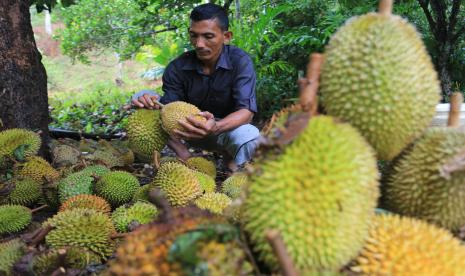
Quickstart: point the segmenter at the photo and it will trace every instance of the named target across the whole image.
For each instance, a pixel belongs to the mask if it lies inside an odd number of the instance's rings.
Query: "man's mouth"
[[[206,51],[196,50],[196,53],[200,56],[204,56],[209,54],[209,51]]]

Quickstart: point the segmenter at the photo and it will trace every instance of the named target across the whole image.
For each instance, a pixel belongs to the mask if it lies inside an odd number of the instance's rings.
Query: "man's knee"
[[[250,124],[246,124],[239,127],[228,132],[222,134],[219,140],[220,145],[235,159],[235,163],[239,165],[250,160],[254,154],[255,150],[258,145],[259,131],[256,127]]]

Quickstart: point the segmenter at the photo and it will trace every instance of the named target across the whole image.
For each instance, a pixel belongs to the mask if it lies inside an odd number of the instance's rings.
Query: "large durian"
[[[302,271],[329,271],[337,269],[349,262],[361,248],[368,232],[369,224],[373,216],[378,196],[378,173],[373,150],[358,132],[348,124],[340,123],[328,116],[319,116],[310,120],[305,129],[279,154],[273,151],[260,157],[255,166],[256,173],[251,176],[247,191],[247,198],[241,210],[246,230],[260,255],[260,258],[272,267],[277,268],[277,261],[265,237],[266,230],[273,229],[279,231],[289,254],[297,268]]]
[[[166,144],[168,137],[162,127],[160,111],[156,110],[140,109],[129,116],[127,129],[130,148],[137,154],[150,157],[153,155],[154,151],[159,151],[163,149]]]
[[[182,164],[171,162],[167,162],[160,167],[151,185],[160,188],[165,194],[170,203],[175,206],[183,206],[200,195],[201,193],[201,187],[199,181],[194,172]]]
[[[53,227],[46,237],[46,243],[53,248],[59,248],[69,246],[81,247],[85,249],[93,252],[104,259],[110,256],[113,252],[115,248],[115,242],[111,239],[111,235],[116,233],[115,229],[111,220],[107,215],[92,209],[82,209],[78,208],[63,211],[49,219],[44,224],[45,227],[49,226]]]
[[[23,206],[19,205],[0,205],[0,235],[2,234],[19,232],[28,226],[31,221],[32,217],[31,210]]]
[[[123,171],[113,171],[105,174],[101,177],[95,185],[94,189],[96,194],[109,202],[111,206],[116,207],[131,201],[135,193],[140,186],[138,179],[130,173]]]
[[[23,256],[26,250],[26,245],[19,239],[15,239],[7,242],[0,243],[0,275],[13,275],[12,269],[14,264]]]
[[[403,215],[416,217],[455,231],[465,225],[465,203],[464,199],[465,189],[465,171],[454,172],[448,177],[441,175],[441,167],[445,166],[455,155],[465,151],[465,131],[454,128],[430,128],[411,148],[399,157],[390,171],[383,186],[382,200],[384,208]]]
[[[20,146],[24,146],[24,157],[30,157],[36,155],[41,145],[41,140],[40,136],[36,133],[30,130],[14,128],[15,129],[8,129],[0,132],[0,157],[7,156],[12,157],[15,150],[19,148]]]
[[[158,212],[157,208],[153,204],[144,202],[137,202],[130,206],[120,206],[113,212],[111,217],[114,224],[116,228],[119,232],[127,232],[130,230],[129,227],[131,223],[136,224],[135,226],[146,224],[156,219]]]
[[[178,121],[187,122],[186,117],[193,116],[194,119],[201,122],[205,122],[206,120],[204,116],[198,115],[201,111],[195,106],[191,104],[181,101],[176,101],[165,105],[162,109],[161,113],[162,125],[164,130],[170,135],[176,135],[175,130],[185,131],[184,127],[180,125]]]
[[[420,276],[427,275],[464,275],[465,271],[465,246],[457,239],[452,236],[448,231],[422,221],[396,215],[377,215],[372,224],[366,243],[355,261],[351,266],[351,270],[362,275],[416,275]]]
[[[323,65],[321,75],[320,96],[323,106],[328,114],[339,118],[359,129],[361,133],[376,150],[379,159],[390,160],[399,154],[401,150],[419,136],[430,123],[435,114],[435,107],[439,100],[440,88],[437,74],[420,36],[412,25],[400,17],[384,12],[382,13],[370,13],[349,19],[331,38],[325,50],[325,61]]]

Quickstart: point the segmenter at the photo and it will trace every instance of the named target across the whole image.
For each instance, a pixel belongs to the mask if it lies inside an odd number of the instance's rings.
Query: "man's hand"
[[[132,100],[132,104],[138,107],[142,108],[155,109],[160,109],[161,107],[154,101],[159,101],[160,97],[161,99],[160,95],[156,94],[155,94],[146,93],[136,98],[133,98]]]
[[[218,129],[217,124],[212,113],[204,111],[206,112],[200,112],[199,115],[203,116],[207,121],[198,121],[192,116],[186,117],[187,121],[178,120],[179,124],[183,126],[185,130],[183,131],[178,130],[174,130],[178,137],[185,140],[189,140],[202,139],[208,137],[206,136],[217,134],[216,132]]]

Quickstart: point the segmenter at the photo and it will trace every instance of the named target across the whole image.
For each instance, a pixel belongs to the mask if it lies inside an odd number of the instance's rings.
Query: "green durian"
[[[413,26],[399,16],[374,13],[367,14],[349,19],[331,38],[325,50],[325,60],[321,70],[320,93],[321,102],[328,115],[337,117],[357,128],[377,152],[378,158],[382,160],[391,160],[395,157],[427,128],[435,115],[435,108],[439,100],[440,86],[434,66],[419,34]]]
[[[14,264],[23,256],[26,250],[26,245],[19,239],[14,239],[7,242],[0,243],[0,275],[13,275],[12,269]]]
[[[135,193],[140,186],[138,179],[130,173],[123,171],[113,171],[105,174],[101,177],[95,185],[94,189],[96,194],[109,202],[111,206],[116,207],[131,201]]]
[[[158,210],[153,204],[144,202],[136,202],[131,206],[120,206],[113,212],[111,217],[114,224],[118,232],[128,232],[130,223],[136,223],[139,225],[146,224],[155,220],[158,214]]]
[[[336,270],[348,263],[363,246],[376,205],[379,193],[378,184],[378,174],[374,151],[356,129],[327,116],[318,116],[311,119],[306,127],[290,144],[283,148],[281,154],[274,151],[264,153],[258,159],[246,189],[246,199],[240,210],[244,228],[248,232],[260,259],[273,268],[277,270],[278,262],[265,236],[266,231],[273,229],[280,233],[295,267],[301,271],[329,271]]]
[[[31,210],[23,206],[19,205],[0,205],[0,234],[14,233],[20,231],[24,229],[28,226],[32,219]]]

